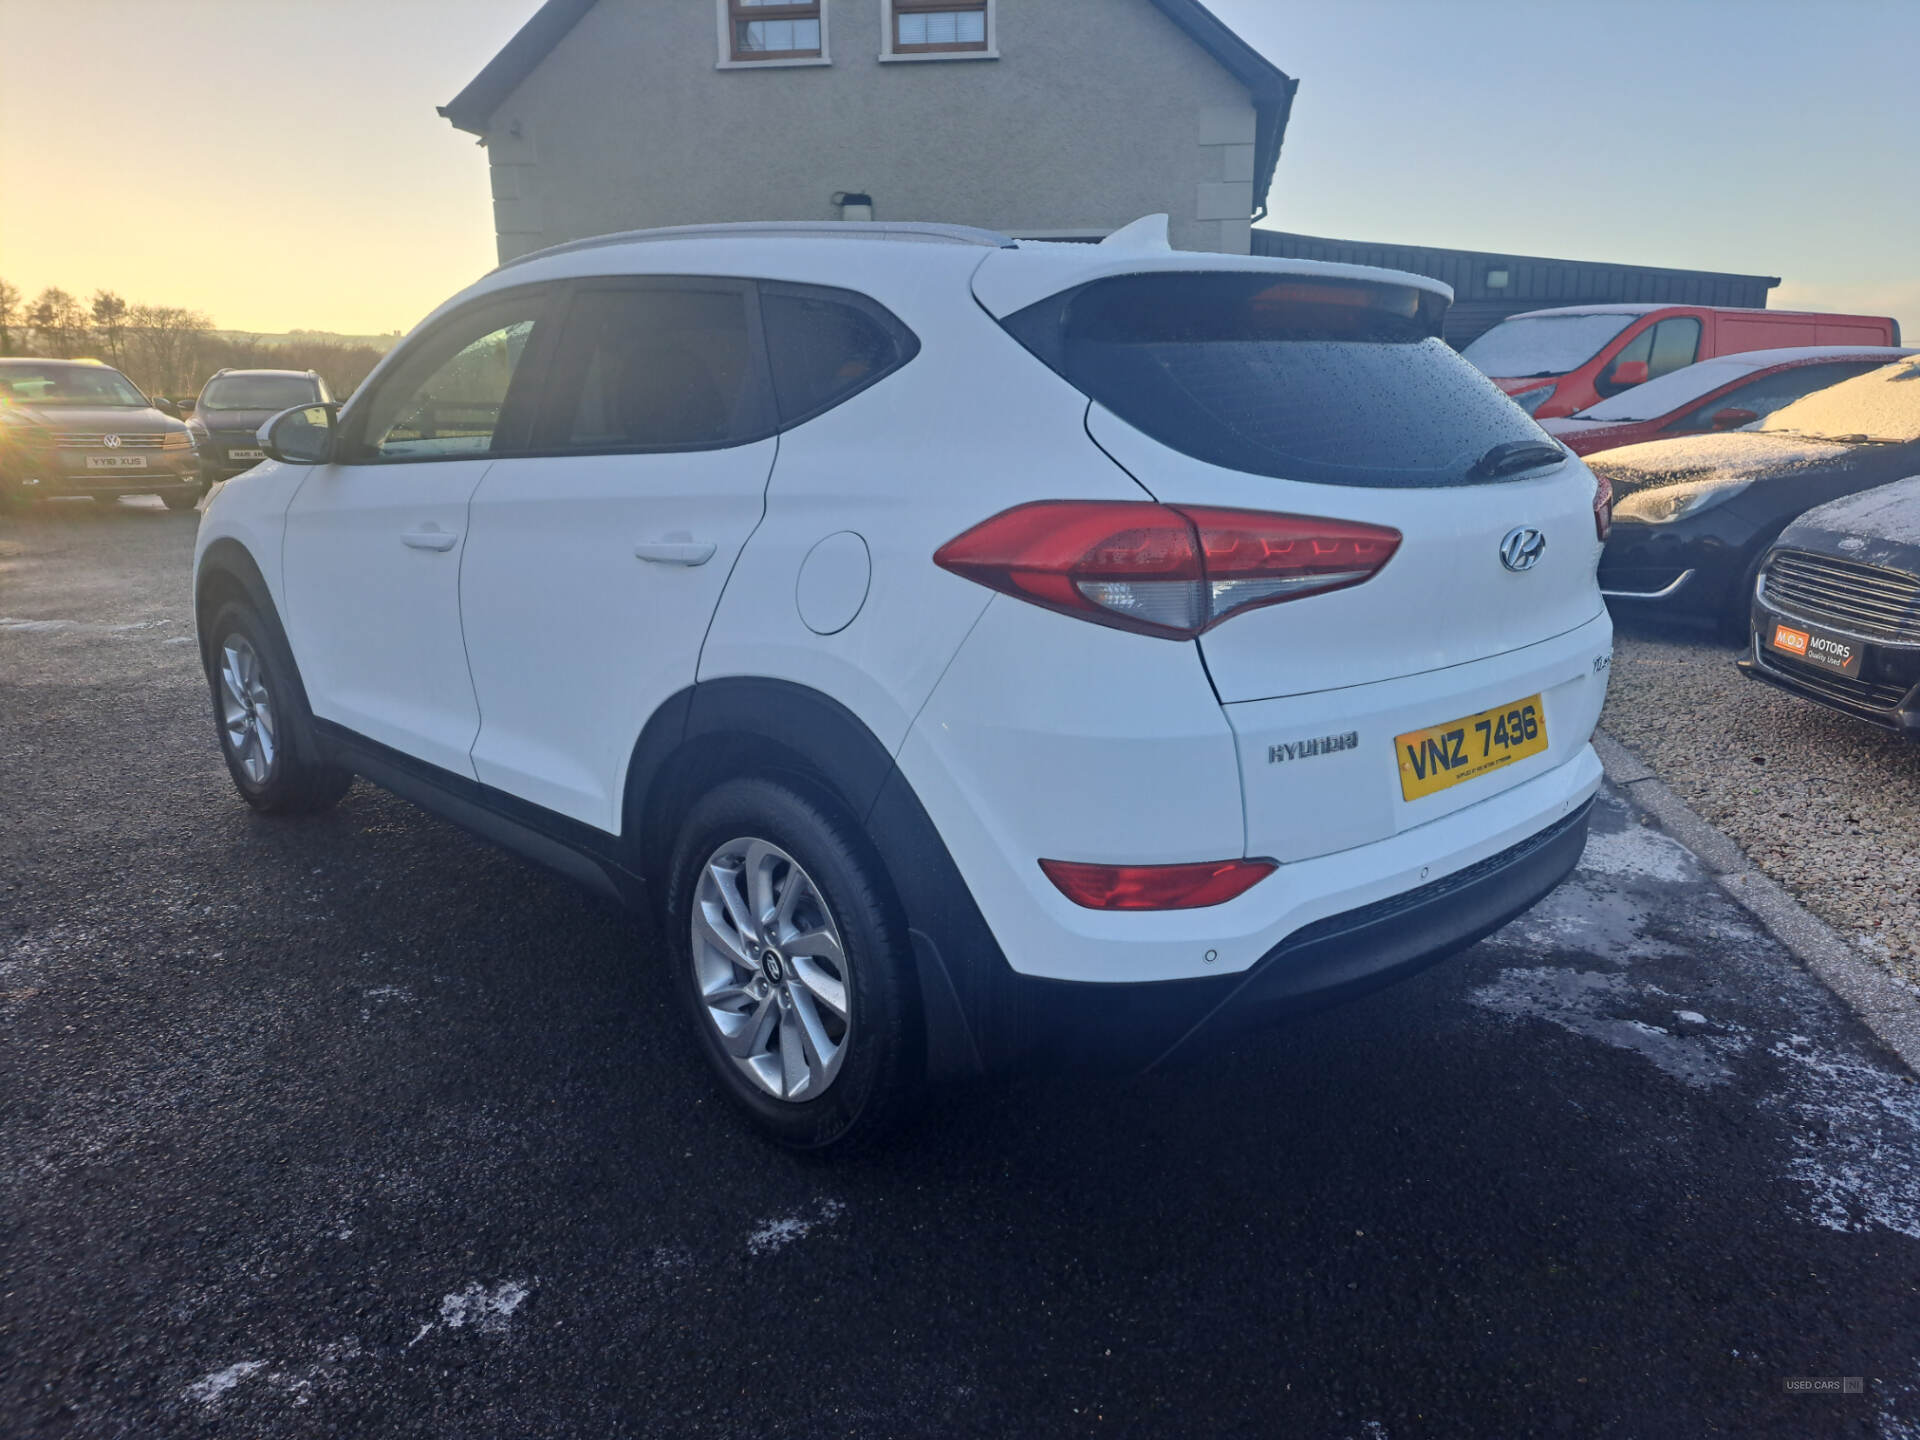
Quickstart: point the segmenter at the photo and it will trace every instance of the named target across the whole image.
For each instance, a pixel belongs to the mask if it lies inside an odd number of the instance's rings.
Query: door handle
[[[634,552],[637,558],[654,563],[673,564],[691,567],[702,565],[712,558],[716,550],[715,543],[681,539],[669,539],[660,541],[642,543],[636,546]]]
[[[431,525],[420,529],[403,533],[401,537],[403,543],[410,548],[439,552],[449,551],[459,540],[458,532],[443,531]]]

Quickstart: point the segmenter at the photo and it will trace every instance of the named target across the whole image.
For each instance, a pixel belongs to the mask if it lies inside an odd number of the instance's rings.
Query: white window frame
[[[997,14],[998,0],[986,0],[986,33],[987,45],[984,50],[897,53],[894,48],[896,31],[894,0],[881,0],[882,44],[878,59],[883,63],[943,62],[995,60],[1001,57],[998,46],[999,34]]]
[[[719,70],[747,70],[825,66],[831,64],[829,33],[829,13],[832,8],[831,0],[821,0],[820,9],[821,42],[819,55],[800,58],[757,60],[737,60],[733,58],[730,8],[728,0],[715,0],[718,56],[715,68]]]

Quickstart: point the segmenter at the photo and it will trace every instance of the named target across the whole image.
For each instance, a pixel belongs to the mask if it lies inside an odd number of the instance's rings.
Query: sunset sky
[[[1920,6],[1912,0],[1828,0],[1824,3],[1496,3],[1492,0],[1212,0],[1213,10],[1302,84],[1273,191],[1271,226],[1314,234],[1785,276],[1771,304],[1893,313],[1920,340],[1920,123],[1913,103]],[[538,6],[529,0],[0,0],[0,274],[30,296],[48,285],[204,310],[221,328],[375,333],[405,328],[494,263],[484,151],[435,115]]]

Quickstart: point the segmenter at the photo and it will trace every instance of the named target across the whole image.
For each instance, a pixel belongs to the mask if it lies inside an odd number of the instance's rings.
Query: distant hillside
[[[229,341],[277,346],[323,344],[349,348],[368,347],[383,355],[403,338],[403,332],[397,331],[386,334],[356,335],[305,329],[276,334],[239,330],[217,329],[210,332],[216,338]]]

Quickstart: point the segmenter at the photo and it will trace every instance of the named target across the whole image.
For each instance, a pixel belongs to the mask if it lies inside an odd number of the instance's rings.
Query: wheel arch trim
[[[989,1069],[977,1039],[978,1008],[1007,962],[930,817],[895,763],[894,756],[852,711],[826,694],[793,682],[766,677],[720,677],[679,690],[656,710],[638,738],[629,765],[623,795],[623,847],[655,896],[665,895],[663,868],[682,814],[699,792],[699,781],[732,755],[751,750],[755,769],[776,771],[800,767],[828,790],[864,832],[904,913],[926,1024],[929,1072],[934,1078]]]

